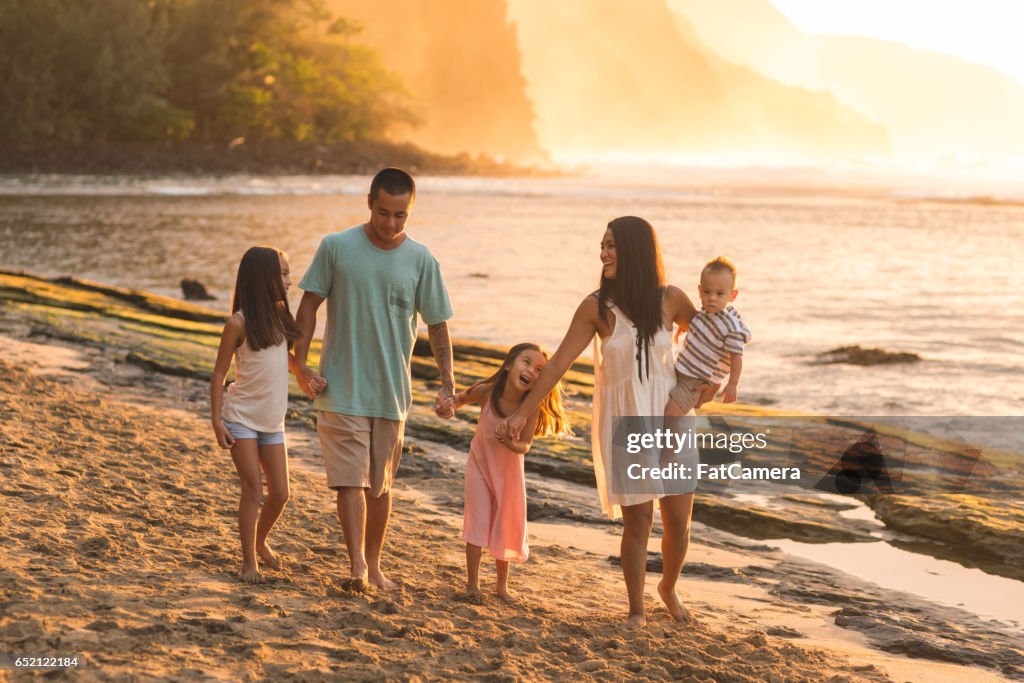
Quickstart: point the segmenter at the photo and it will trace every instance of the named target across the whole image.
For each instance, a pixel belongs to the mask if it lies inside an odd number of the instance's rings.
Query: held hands
[[[526,423],[526,419],[520,416],[518,412],[498,422],[495,432],[496,436],[502,444],[508,446],[513,440],[518,439]]]
[[[456,402],[453,393],[453,388],[443,385],[439,390],[436,396],[434,409],[437,416],[446,419],[452,418],[455,414]]]
[[[311,399],[315,399],[327,388],[327,380],[313,372],[310,368],[303,366],[295,372],[297,382],[301,390]]]
[[[507,448],[511,447],[512,440],[508,428],[508,420],[502,420],[497,426],[495,432],[496,437],[500,444]]]

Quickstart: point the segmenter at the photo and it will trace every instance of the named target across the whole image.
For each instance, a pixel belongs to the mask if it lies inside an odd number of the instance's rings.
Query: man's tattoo
[[[447,322],[443,322],[428,326],[428,335],[432,351],[440,373],[442,384],[454,388],[453,363],[453,352]]]

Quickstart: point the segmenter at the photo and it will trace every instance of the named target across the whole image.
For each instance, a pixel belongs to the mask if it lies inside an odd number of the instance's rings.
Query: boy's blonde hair
[[[716,273],[721,272],[731,272],[733,279],[733,289],[736,289],[738,285],[738,271],[735,265],[729,258],[723,256],[719,256],[706,263],[701,272],[701,277],[706,272]]]

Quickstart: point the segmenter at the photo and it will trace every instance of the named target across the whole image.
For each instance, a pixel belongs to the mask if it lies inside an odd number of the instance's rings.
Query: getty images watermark
[[[740,488],[749,494],[762,485],[766,491],[779,492],[779,485],[841,494],[890,493],[912,494],[969,493],[980,495],[1020,495],[1024,490],[1024,417],[754,417],[670,418],[648,417],[617,417],[612,424],[612,451],[601,455],[612,493],[685,493],[699,490],[710,492]]]
[[[747,467],[739,462],[713,464],[694,460],[684,455],[684,451],[704,450],[713,449],[738,454],[755,449],[766,449],[768,445],[768,433],[737,433],[729,434],[696,431],[693,427],[688,427],[679,432],[669,428],[657,428],[652,431],[629,431],[626,436],[626,453],[634,457],[646,452],[657,453],[658,462],[631,462],[626,465],[626,477],[631,480],[754,480],[799,481],[802,476],[799,467]]]

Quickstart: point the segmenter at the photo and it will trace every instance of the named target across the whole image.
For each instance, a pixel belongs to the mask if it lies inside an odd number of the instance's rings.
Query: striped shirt
[[[749,342],[751,338],[750,330],[745,326],[738,312],[730,306],[723,311],[713,314],[709,314],[702,310],[696,314],[690,323],[683,348],[676,359],[675,368],[681,374],[701,379],[713,384],[720,383],[730,371],[730,358],[732,354],[742,355],[745,343]]]

